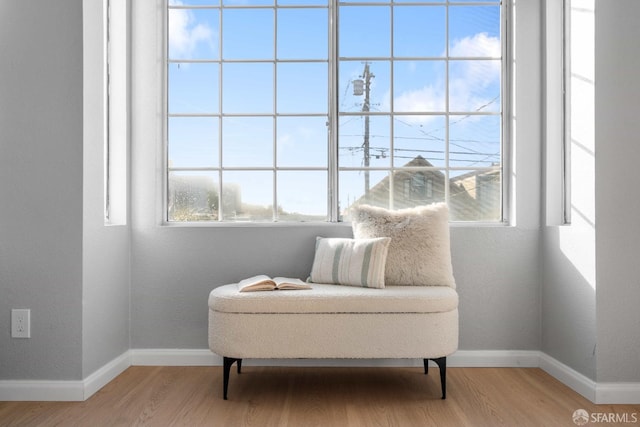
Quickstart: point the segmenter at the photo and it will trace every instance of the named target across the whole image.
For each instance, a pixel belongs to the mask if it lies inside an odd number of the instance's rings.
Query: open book
[[[278,277],[272,278],[265,275],[258,275],[243,280],[238,283],[238,288],[240,292],[260,291],[267,290],[284,290],[307,289],[311,289],[311,285],[299,279],[295,278]]]

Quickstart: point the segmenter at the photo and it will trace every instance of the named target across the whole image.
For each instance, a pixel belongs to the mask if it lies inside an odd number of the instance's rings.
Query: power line
[[[443,150],[414,149],[395,148],[394,147],[393,151],[404,152],[429,153],[445,154]],[[461,151],[449,151],[450,154],[458,154],[471,155],[484,156],[495,157],[499,156],[499,153],[463,152]],[[358,151],[363,148],[360,146],[352,146],[350,147],[340,147],[340,149],[354,151]],[[370,149],[380,151],[389,151],[389,148],[385,147],[379,147],[371,146]]]

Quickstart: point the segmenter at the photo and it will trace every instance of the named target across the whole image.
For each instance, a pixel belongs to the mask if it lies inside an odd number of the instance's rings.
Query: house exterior
[[[354,204],[366,203],[387,208],[392,203],[394,208],[400,209],[444,201],[445,197],[445,184],[449,187],[449,196],[450,218],[455,221],[499,221],[501,217],[500,207],[501,189],[500,170],[485,170],[475,171],[453,177],[446,183],[446,176],[442,171],[434,167],[427,159],[419,155],[399,169],[393,172],[391,176],[386,177],[372,187],[369,193],[356,200]]]

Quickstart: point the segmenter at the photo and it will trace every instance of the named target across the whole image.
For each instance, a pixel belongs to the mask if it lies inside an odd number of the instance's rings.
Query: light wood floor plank
[[[131,367],[85,402],[0,402],[0,427],[61,426],[97,427],[108,426],[259,426],[296,427],[455,426],[491,427],[500,426],[575,426],[571,416],[576,409],[584,409],[591,413],[599,412],[635,415],[640,426],[640,405],[594,405],[538,368],[448,368],[448,399],[440,400],[439,372],[433,368],[426,377],[420,368],[296,368],[244,366],[240,376],[232,369],[228,401],[222,400],[222,367]],[[634,424],[620,423],[626,427]],[[606,423],[607,427],[617,424]]]

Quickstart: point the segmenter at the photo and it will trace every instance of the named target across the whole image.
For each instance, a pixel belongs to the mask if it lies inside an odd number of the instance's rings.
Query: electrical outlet
[[[30,338],[30,309],[12,309],[11,314],[11,318],[12,338]]]

